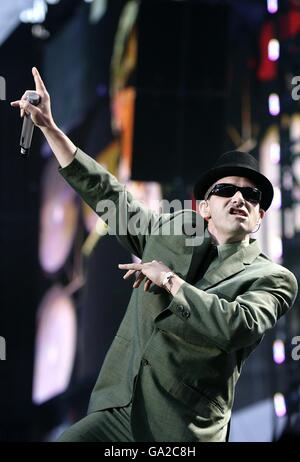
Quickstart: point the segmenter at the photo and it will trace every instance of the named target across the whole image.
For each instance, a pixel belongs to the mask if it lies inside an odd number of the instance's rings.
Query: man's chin
[[[246,227],[242,226],[242,224],[239,225],[230,230],[231,237],[237,240],[243,240],[250,233]]]

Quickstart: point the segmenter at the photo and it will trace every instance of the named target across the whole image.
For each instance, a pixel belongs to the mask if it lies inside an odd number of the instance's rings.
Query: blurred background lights
[[[50,159],[47,163],[42,178],[42,191],[40,221],[39,258],[41,267],[48,273],[55,273],[62,267],[65,262],[72,247],[79,213],[74,198],[75,194],[57,173],[57,167],[54,159]]]
[[[277,116],[280,112],[280,103],[278,94],[274,93],[273,93],[269,95],[269,113],[273,116]]]
[[[34,0],[31,8],[21,11],[20,16],[20,21],[26,23],[40,23],[44,22],[46,16],[47,10],[47,5],[44,0]]]
[[[271,61],[275,61],[278,60],[279,56],[279,49],[280,51],[279,41],[276,39],[271,39],[268,44],[268,56]]]
[[[53,207],[52,211],[53,215],[53,222],[57,224],[59,224],[63,221],[64,215],[64,209],[62,205],[58,203]]]
[[[291,171],[285,170],[283,173],[283,180],[282,178],[283,185],[286,190],[291,190],[293,187],[293,176]]]
[[[271,248],[272,257],[275,261],[280,262],[283,254],[282,240],[280,236],[274,236]]]
[[[267,8],[269,13],[273,14],[277,12],[278,10],[278,0],[267,0]]]
[[[37,332],[35,350],[33,385],[33,400],[36,404],[40,404],[65,391],[69,383],[72,371],[76,348],[76,314],[74,305],[72,300],[60,286],[56,285],[49,290],[44,297],[38,310],[37,323]]]
[[[289,239],[293,238],[295,234],[295,227],[294,210],[291,208],[285,208],[284,213],[284,236]]]
[[[282,417],[286,415],[286,406],[285,399],[282,393],[276,393],[274,396],[274,405],[275,413],[277,417]]]
[[[278,339],[274,341],[273,346],[273,359],[276,364],[282,364],[285,360],[285,349],[284,342],[280,339]]]
[[[32,35],[37,38],[44,40],[48,39],[50,37],[50,33],[49,32],[45,27],[40,24],[34,24],[31,29]]]
[[[290,117],[289,126],[291,144],[290,149],[292,154],[294,155],[299,153],[300,149],[300,115],[299,113],[295,113]],[[295,164],[296,160],[297,162],[297,158],[295,159],[294,157],[293,162],[294,166]]]
[[[274,195],[272,203],[272,207],[275,209],[280,209],[281,207],[281,191],[279,187],[277,186],[275,187],[274,188]]]
[[[277,143],[271,143],[270,148],[270,159],[272,163],[277,164],[280,162],[280,147],[279,143],[275,142]]]

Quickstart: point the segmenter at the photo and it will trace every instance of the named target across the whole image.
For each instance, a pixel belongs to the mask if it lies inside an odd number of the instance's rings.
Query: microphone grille
[[[33,105],[37,106],[39,104],[40,100],[40,96],[36,92],[32,92],[28,94],[27,97],[26,97],[29,102]]]

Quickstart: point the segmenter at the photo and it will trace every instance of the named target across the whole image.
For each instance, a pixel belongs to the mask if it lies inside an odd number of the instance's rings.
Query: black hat
[[[204,173],[194,187],[194,195],[196,199],[204,199],[206,193],[210,186],[211,186],[218,180],[227,176],[242,176],[251,180],[262,193],[262,197],[260,205],[262,209],[266,211],[270,206],[273,198],[274,192],[272,184],[264,175],[259,172],[259,168],[257,160],[253,156],[248,153],[237,151],[229,151],[220,156],[213,168]]]

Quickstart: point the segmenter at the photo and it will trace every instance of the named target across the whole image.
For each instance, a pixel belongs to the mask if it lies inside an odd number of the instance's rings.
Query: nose
[[[236,191],[236,193],[232,197],[231,202],[239,204],[244,204],[245,202],[245,200],[241,192],[240,191]]]

